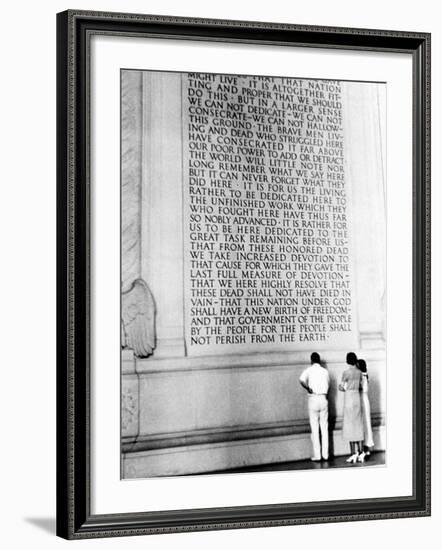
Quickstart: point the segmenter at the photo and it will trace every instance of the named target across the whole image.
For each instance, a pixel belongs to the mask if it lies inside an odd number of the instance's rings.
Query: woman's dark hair
[[[361,359],[360,358],[357,362],[357,366],[360,371],[364,373],[368,372],[367,371],[367,368],[365,360]]]
[[[349,352],[348,354],[347,352],[346,360],[347,364],[352,365],[356,365],[358,360],[356,354],[353,352]]]
[[[320,363],[320,356],[317,352],[313,352],[311,355],[311,363]]]

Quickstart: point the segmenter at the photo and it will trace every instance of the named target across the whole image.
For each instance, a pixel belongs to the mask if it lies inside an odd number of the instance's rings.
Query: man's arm
[[[308,384],[308,378],[306,372],[304,371],[301,375],[299,381],[302,387],[310,393],[312,393],[312,391]]]
[[[300,380],[300,382],[301,386],[305,389],[310,393],[312,393],[312,390],[311,389],[304,381]]]

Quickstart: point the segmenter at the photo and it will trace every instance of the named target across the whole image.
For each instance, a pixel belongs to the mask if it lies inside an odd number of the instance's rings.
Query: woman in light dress
[[[362,383],[362,373],[357,366],[357,356],[352,352],[347,354],[346,361],[349,367],[343,372],[339,390],[344,391],[343,430],[343,438],[349,442],[351,454],[347,461],[349,463],[363,462],[365,457],[362,453],[362,444],[364,437],[364,426],[361,395]]]
[[[371,422],[371,409],[368,394],[368,376],[366,363],[364,359],[359,359],[357,363],[357,368],[361,371],[362,375],[361,398],[363,418],[364,428],[364,445],[363,458],[370,456],[371,451],[374,446],[373,434]]]

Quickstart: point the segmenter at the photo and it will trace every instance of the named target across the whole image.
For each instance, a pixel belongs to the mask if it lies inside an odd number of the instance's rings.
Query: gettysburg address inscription
[[[185,315],[186,347],[189,355],[274,350],[350,347],[355,341],[353,291],[350,251],[349,189],[344,177],[344,154],[341,87],[339,82],[288,78],[187,73],[183,75],[183,163]]]

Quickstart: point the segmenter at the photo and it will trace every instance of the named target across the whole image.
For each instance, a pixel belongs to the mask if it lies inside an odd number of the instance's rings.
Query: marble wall
[[[148,284],[155,299],[156,311],[157,346],[152,356],[140,360],[129,350],[122,351],[122,477],[143,477],[212,471],[247,465],[309,458],[311,452],[306,395],[298,383],[300,373],[309,363],[309,351],[272,352],[188,357],[185,346],[183,314],[183,235],[181,126],[181,74],[124,71],[122,86],[122,280],[123,290],[135,277],[142,277]],[[358,344],[353,351],[366,359],[370,374],[370,392],[376,448],[385,449],[385,218],[381,120],[383,92],[381,86],[344,83],[342,87],[346,157],[345,178],[352,191],[353,256],[356,285]],[[330,395],[331,439],[335,455],[349,452],[340,432],[342,421],[342,394],[337,391],[337,383],[344,368],[347,350],[319,350],[329,369],[332,381]]]

